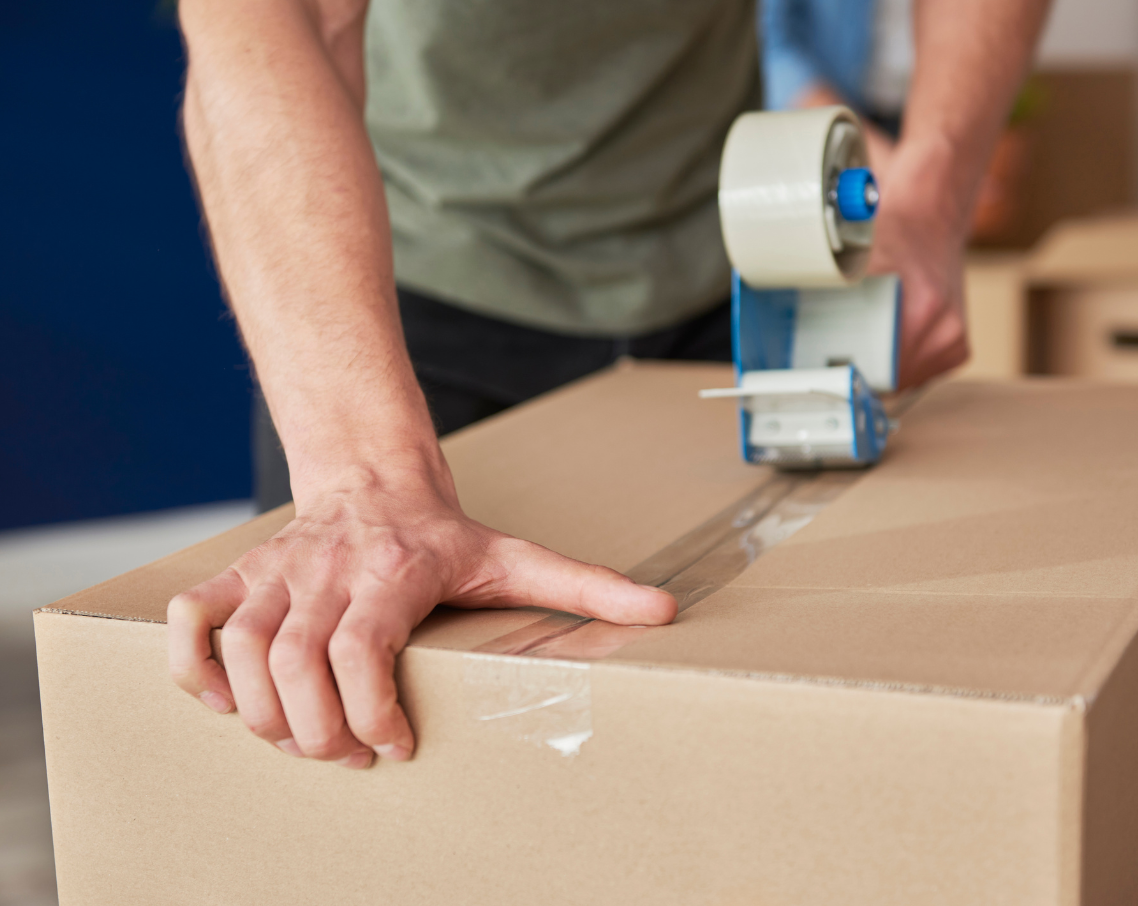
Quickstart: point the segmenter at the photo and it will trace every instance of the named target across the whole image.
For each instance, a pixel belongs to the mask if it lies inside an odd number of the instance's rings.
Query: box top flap
[[[1092,696],[1138,628],[1138,547],[1134,518],[1138,502],[1138,388],[1039,380],[1002,384],[948,383],[933,390],[905,416],[885,461],[849,489],[809,525],[763,555],[721,591],[682,615],[675,625],[651,632],[612,655],[624,661],[695,663],[719,668],[1042,697]]]
[[[455,434],[444,442],[465,509],[476,519],[581,559],[636,573],[660,562],[661,552],[700,545],[700,569],[714,573],[725,554],[778,541],[748,566],[733,559],[671,626],[647,629],[574,622],[536,609],[469,612],[440,608],[416,631],[411,644],[468,651],[522,650],[534,656],[597,659],[629,665],[733,672],[758,676],[970,694],[1052,699],[1093,696],[1138,628],[1138,549],[1131,526],[1138,502],[1138,389],[1053,381],[941,385],[908,411],[883,463],[854,481],[833,476],[820,479],[843,491],[810,522],[784,507],[709,548],[707,527],[730,528],[734,508],[786,480],[738,461],[734,406],[726,401],[699,401],[695,391],[732,381],[725,366],[640,364],[615,368]],[[291,509],[286,508],[57,603],[56,610],[160,622],[170,596],[213,575],[287,522]],[[505,637],[528,637],[521,649],[500,646]]]

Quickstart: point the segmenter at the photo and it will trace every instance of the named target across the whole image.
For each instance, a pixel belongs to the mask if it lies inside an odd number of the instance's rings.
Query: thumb
[[[490,596],[496,603],[512,606],[539,606],[626,625],[660,625],[670,623],[677,614],[677,604],[672,595],[658,588],[640,585],[612,569],[584,563],[561,555],[539,545],[507,537],[496,545],[495,555],[504,568],[504,577],[492,588],[486,587],[479,596],[483,601]]]

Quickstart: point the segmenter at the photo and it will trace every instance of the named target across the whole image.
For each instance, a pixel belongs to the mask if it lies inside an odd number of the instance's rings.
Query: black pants
[[[574,337],[533,329],[474,314],[400,288],[399,302],[408,351],[441,436],[609,365],[624,356],[652,359],[729,361],[731,357],[729,304],[725,303],[677,327],[640,336],[610,339]],[[258,394],[255,402],[254,441],[256,500],[261,512],[291,500],[287,463],[263,399]]]

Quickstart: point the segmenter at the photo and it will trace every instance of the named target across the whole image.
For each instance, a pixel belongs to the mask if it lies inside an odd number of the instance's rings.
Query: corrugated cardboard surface
[[[764,555],[726,588],[665,628],[640,638],[613,656],[627,662],[671,663],[943,687],[1022,696],[1092,696],[1135,631],[1138,593],[1138,393],[1128,388],[1034,381],[1003,384],[954,383],[940,387],[907,414],[886,464],[868,474],[807,527]]]
[[[237,717],[217,717],[171,685],[165,675],[165,627],[156,622],[171,594],[212,574],[288,518],[281,512],[75,597],[36,617],[61,903],[438,903],[977,904],[1115,903],[1136,884],[1134,816],[1138,772],[1135,531],[1138,391],[1040,383],[942,386],[906,415],[886,461],[801,530],[667,627],[640,631],[601,660],[573,662],[476,654],[473,649],[546,615],[542,612],[438,612],[419,629],[400,663],[402,695],[421,742],[414,761],[355,773],[289,758],[247,734]],[[695,390],[731,381],[727,368],[645,365],[612,371],[468,430],[446,442],[464,504],[473,516],[566,553],[628,570],[771,477],[737,461],[733,406],[696,400]],[[505,707],[559,683],[569,692],[566,710]],[[554,736],[584,730],[577,754],[561,755]]]
[[[593,738],[571,759],[471,720],[462,656],[443,650],[411,649],[402,664],[404,699],[422,743],[413,763],[357,773],[287,758],[249,735],[237,718],[214,716],[165,681],[162,626],[42,614],[39,618],[50,774],[61,904],[316,904],[329,903],[598,904],[931,904],[999,902],[1021,904],[1070,903],[1071,868],[1057,858],[1072,847],[1064,835],[1076,822],[1063,812],[1064,738],[1079,716],[1062,708],[756,682],[704,674],[596,665],[591,670]]]

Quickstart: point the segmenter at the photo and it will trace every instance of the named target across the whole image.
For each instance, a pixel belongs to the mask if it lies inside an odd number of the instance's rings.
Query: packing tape
[[[725,142],[720,171],[719,206],[723,236],[730,261],[746,283],[755,288],[839,286],[854,282],[864,274],[873,225],[839,224],[829,193],[840,170],[868,164],[864,141],[856,115],[843,106],[798,111],[747,113],[735,119]],[[854,238],[854,243],[844,247],[838,234]]]
[[[592,736],[591,709],[591,689],[589,664],[584,662],[537,661],[468,652],[464,657],[464,691],[469,716],[491,729],[541,747],[547,747],[567,757],[578,754],[582,744]]]
[[[630,570],[627,575],[638,583],[658,586],[676,596],[680,613],[722,588],[767,550],[805,526],[856,479],[857,472],[828,472],[815,475],[777,474],[748,495]],[[610,655],[646,631],[648,627],[622,626],[555,611],[541,620],[480,645],[475,652],[520,657],[597,659]]]
[[[475,720],[519,740],[555,750],[563,756],[575,756],[592,734],[591,693],[589,662],[609,656],[652,629],[645,626],[625,626],[554,611],[543,619],[487,642],[464,656],[464,690],[469,715]],[[767,550],[805,526],[856,479],[856,473],[831,472],[814,475],[776,474],[748,495],[628,571],[634,581],[663,588],[675,596],[682,612],[726,585]]]

